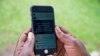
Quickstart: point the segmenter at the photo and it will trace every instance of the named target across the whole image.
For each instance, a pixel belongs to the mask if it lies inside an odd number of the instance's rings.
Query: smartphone
[[[32,6],[31,9],[32,23],[32,30],[35,35],[35,49],[34,47],[35,54],[40,55],[45,55],[54,54],[57,50],[56,46],[57,48],[55,31],[55,27],[54,12],[53,7],[49,6]]]

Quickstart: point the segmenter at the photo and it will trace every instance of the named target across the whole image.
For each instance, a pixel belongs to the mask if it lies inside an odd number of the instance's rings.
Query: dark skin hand
[[[34,40],[35,42],[34,35],[31,31],[31,29],[29,29],[24,32],[22,34],[19,38],[17,44],[17,45],[14,52],[14,56],[35,56],[33,51],[34,45]]]
[[[84,46],[83,43],[78,40],[76,38],[71,35],[71,33],[69,33],[68,31],[60,27],[57,27],[55,28],[56,34],[59,41],[60,42],[62,43],[62,50],[58,53],[59,55],[58,56],[89,56],[89,54],[87,52]],[[60,46],[60,45],[57,45]],[[58,44],[59,44],[59,43]],[[60,53],[60,54],[59,53]],[[62,54],[63,53],[63,54]]]
[[[57,37],[57,45],[58,51],[55,55],[54,53],[54,56],[89,56],[83,44],[78,40],[72,36],[69,32],[64,29],[60,27],[56,26],[55,29],[55,30]],[[34,47],[35,39],[34,35],[31,30],[32,29],[29,29],[26,31],[20,36],[18,41],[14,52],[14,56],[35,56],[33,49]]]

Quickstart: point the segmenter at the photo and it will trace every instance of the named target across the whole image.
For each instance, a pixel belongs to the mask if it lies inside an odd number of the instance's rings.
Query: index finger
[[[30,27],[29,29],[28,29],[24,32],[22,33],[18,40],[18,43],[25,42],[27,39],[28,33],[32,31]]]

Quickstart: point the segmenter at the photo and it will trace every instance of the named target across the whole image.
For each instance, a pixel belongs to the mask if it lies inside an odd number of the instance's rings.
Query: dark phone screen
[[[35,38],[36,42],[35,40],[36,45],[35,43],[35,49],[46,49],[50,48],[48,49],[52,48],[56,48],[56,43],[55,39],[56,41],[55,34],[54,27],[55,29],[54,17],[53,12],[39,12],[41,13],[37,12],[34,12],[32,15],[33,26],[33,30],[35,34]]]
[[[33,20],[34,24],[34,33],[37,34],[49,34],[54,33],[53,29],[54,30],[53,26],[54,28],[53,24],[54,24],[52,20]]]

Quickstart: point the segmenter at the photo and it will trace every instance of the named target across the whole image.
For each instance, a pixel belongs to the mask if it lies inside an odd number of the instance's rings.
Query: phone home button
[[[48,54],[48,50],[46,48],[44,51],[45,54]]]

